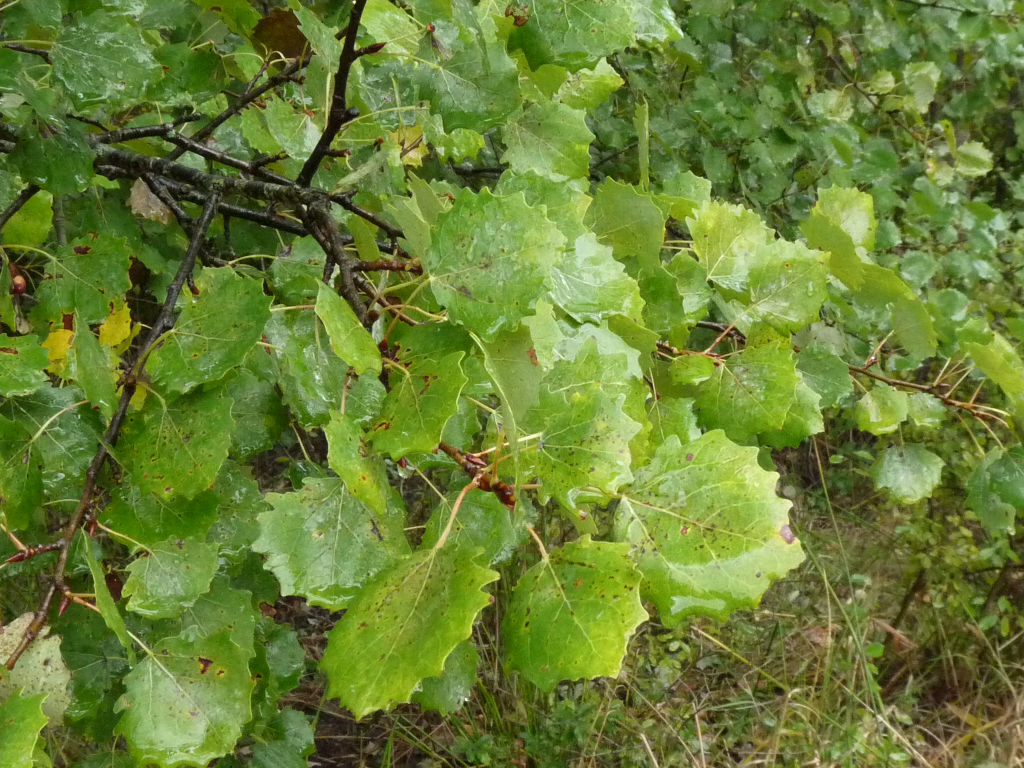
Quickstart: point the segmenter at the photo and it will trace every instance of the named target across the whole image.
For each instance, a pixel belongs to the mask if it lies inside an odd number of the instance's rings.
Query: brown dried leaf
[[[171,212],[160,199],[156,197],[145,182],[138,178],[132,185],[129,202],[133,214],[145,219],[155,220],[166,225],[170,218]]]

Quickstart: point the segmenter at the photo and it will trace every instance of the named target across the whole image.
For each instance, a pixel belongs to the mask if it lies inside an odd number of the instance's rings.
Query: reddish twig
[[[24,562],[46,553],[60,550],[64,545],[63,539],[58,539],[57,541],[47,544],[25,547],[6,559],[5,563],[10,564]]]
[[[515,507],[517,498],[515,488],[500,480],[488,473],[490,464],[478,456],[466,453],[444,442],[440,442],[438,448],[454,460],[469,475],[474,479],[478,488],[483,491],[493,493],[505,507],[512,511]]]

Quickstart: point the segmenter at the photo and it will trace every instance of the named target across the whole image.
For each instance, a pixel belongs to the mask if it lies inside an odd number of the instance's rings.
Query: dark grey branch
[[[355,47],[360,20],[367,0],[354,0],[337,69],[334,78],[332,99],[325,128],[309,158],[308,157],[295,181],[302,187],[309,186],[320,164],[327,155],[333,141],[343,126],[358,114],[347,107],[347,84],[352,65],[360,54]]]

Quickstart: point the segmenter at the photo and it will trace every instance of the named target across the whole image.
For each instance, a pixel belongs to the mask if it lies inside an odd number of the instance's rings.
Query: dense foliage
[[[431,0],[253,4],[240,0],[0,0],[0,524],[0,620],[0,765],[110,765],[305,765],[314,737],[306,715],[281,704],[307,668],[296,630],[273,619],[284,595],[337,614],[319,663],[328,693],[358,718],[410,701],[446,715],[459,707],[478,677],[473,625],[488,611],[498,616],[503,669],[546,692],[566,680],[619,675],[630,637],[649,618],[667,626],[756,606],[767,586],[803,560],[773,459],[824,432],[863,464],[846,479],[866,478],[895,505],[916,509],[953,497],[995,569],[1019,562],[1013,536],[1024,501],[1024,453],[1015,434],[1024,412],[1019,283],[1022,113],[1010,112],[1024,41],[1011,3],[759,2],[641,0],[513,3]],[[44,746],[62,726],[80,736],[71,755]]]

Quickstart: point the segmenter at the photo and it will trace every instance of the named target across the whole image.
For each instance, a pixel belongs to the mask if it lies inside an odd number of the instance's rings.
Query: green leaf
[[[196,4],[205,9],[213,12],[235,34],[242,36],[249,35],[261,18],[259,12],[255,9],[245,0],[191,0]]]
[[[444,718],[460,709],[468,699],[477,681],[477,670],[479,663],[479,655],[475,644],[469,639],[458,644],[445,661],[443,675],[422,679],[419,689],[413,695],[411,700],[426,710],[436,711]]]
[[[514,332],[501,335],[492,343],[480,342],[484,357],[484,367],[490,376],[501,399],[503,413],[508,422],[507,429],[514,434],[523,423],[527,413],[538,403],[542,372],[530,329],[524,325]],[[517,450],[518,443],[514,443],[513,450]]]
[[[231,454],[237,458],[248,459],[273,448],[287,424],[287,416],[278,391],[272,381],[261,378],[248,369],[239,368],[225,378],[223,391],[233,402],[231,413],[235,423],[231,441]],[[253,354],[264,356],[263,350],[257,349]]]
[[[747,282],[749,269],[755,253],[761,246],[772,244],[775,235],[761,220],[757,214],[739,206],[715,202],[703,204],[692,219],[686,219],[693,241],[693,249],[700,261],[707,269],[708,280],[728,290],[742,291]]]
[[[76,318],[76,330],[71,350],[69,370],[72,378],[82,388],[90,402],[108,419],[112,417],[119,401],[115,385],[116,375],[109,348],[102,347],[87,325]]]
[[[859,289],[863,282],[864,263],[852,238],[841,226],[815,207],[808,219],[801,223],[800,229],[812,247],[828,252],[831,257],[829,261],[831,273],[852,289]]]
[[[485,189],[476,195],[470,190],[460,190],[451,209],[438,217],[431,244],[423,258],[433,294],[442,305],[447,306],[451,319],[491,342],[504,330],[515,330],[523,317],[529,315],[538,297],[551,286],[551,268],[561,257],[566,240],[539,208],[529,206],[522,195],[497,197]]]
[[[370,443],[375,450],[388,454],[395,460],[415,451],[430,452],[437,446],[444,426],[457,411],[459,395],[468,380],[460,365],[464,352],[453,352],[436,361],[426,356],[416,358],[401,369],[392,371],[390,375],[392,388],[385,399],[381,415],[371,429]]]
[[[623,265],[615,260],[612,255],[613,248],[599,244],[593,234],[579,236],[574,247],[562,264],[556,265],[553,271],[553,288],[551,293],[554,301],[579,322],[597,322],[614,314],[621,314],[639,321],[644,303],[637,282],[626,274]]]
[[[47,349],[41,346],[39,338],[34,335],[13,337],[3,334],[0,338],[0,395],[8,397],[30,394],[48,382],[44,370],[50,361]]]
[[[331,342],[331,347],[337,356],[351,365],[357,376],[369,371],[379,376],[382,366],[381,355],[376,343],[359,321],[349,304],[327,285],[321,283],[316,301],[315,312],[324,324]]]
[[[704,429],[722,429],[733,441],[751,442],[757,434],[780,430],[795,399],[798,377],[791,347],[788,341],[776,339],[757,344],[749,340],[745,348],[722,361],[717,361],[711,378],[698,384],[695,389],[695,410]]]
[[[323,22],[315,12],[302,6],[297,2],[289,2],[292,11],[300,23],[301,33],[308,41],[317,55],[330,62],[337,61],[342,52],[342,45],[336,36],[337,32],[336,28]]]
[[[49,720],[42,712],[42,703],[46,694],[39,694],[27,696],[16,693],[9,698],[0,702],[0,764],[8,768],[32,768],[35,764],[33,755],[39,742],[40,732]]]
[[[836,186],[820,190],[818,201],[815,205],[815,210],[839,226],[850,238],[855,246],[870,251],[875,248],[875,234],[877,223],[874,212],[874,201],[871,195],[855,189]]]
[[[635,0],[580,0],[568,5],[555,0],[540,0],[530,4],[528,21],[513,32],[510,43],[523,49],[533,70],[546,63],[558,64],[573,71],[589,65],[598,59],[626,48],[634,42],[636,25],[634,20]]]
[[[527,534],[522,517],[512,515],[495,494],[474,489],[463,497],[447,540],[447,545],[462,548],[469,552],[477,552],[479,561],[492,565],[508,561]],[[427,524],[420,545],[421,549],[434,546],[448,525],[453,509],[461,494],[461,488],[453,488],[436,507]]]
[[[43,626],[19,659],[13,671],[0,666],[0,702],[20,692],[24,695],[45,694],[46,698],[42,703],[42,712],[55,725],[61,724],[70,702],[67,689],[71,674],[61,655],[61,637],[50,634],[50,627]],[[21,615],[0,627],[0,658],[7,659],[20,644],[34,618],[32,612]]]
[[[51,51],[54,76],[63,86],[79,109],[102,103],[105,109],[132,103],[141,97],[150,82],[160,78],[162,71],[140,29],[133,24],[130,18],[105,11],[76,16],[72,23],[63,28]]]
[[[0,400],[0,412],[14,418],[20,428],[11,432],[0,419],[0,462],[14,470],[9,478],[0,472],[0,487],[8,486],[16,503],[42,492],[44,486],[50,499],[77,498],[81,495],[81,482],[94,455],[103,431],[97,412],[78,404],[84,399],[82,391],[73,385],[59,388],[45,387],[28,396]]]
[[[150,548],[127,566],[128,578],[124,586],[124,595],[131,597],[126,608],[146,618],[173,618],[179,615],[183,608],[191,605],[210,588],[210,583],[219,566],[217,546],[192,538],[167,539]]]
[[[421,680],[443,674],[444,662],[458,644],[469,636],[476,616],[491,600],[482,588],[498,578],[498,573],[474,564],[471,554],[454,546],[414,553],[382,573],[362,590],[330,633],[321,666],[328,678],[328,696],[339,699],[358,718],[396,703],[409,701]],[[353,666],[353,658],[365,661]]]
[[[713,291],[707,281],[707,274],[704,266],[685,254],[679,254],[666,264],[646,265],[639,271],[638,280],[644,304],[643,317],[646,326],[674,344],[685,346],[694,325],[706,316]]]
[[[717,429],[685,445],[673,434],[659,447],[651,463],[637,471],[634,485],[624,494],[615,518],[615,538],[630,543],[633,555],[644,577],[644,592],[657,606],[663,623],[672,626],[688,615],[699,614],[725,618],[736,609],[755,607],[771,581],[798,565],[803,559],[802,549],[787,521],[789,502],[774,496],[778,473],[766,471],[757,464],[757,448],[737,446]]]
[[[299,642],[298,634],[286,625],[279,624],[267,617],[262,617],[257,624],[256,656],[251,665],[253,671],[260,676],[254,696],[254,705],[265,702],[265,710],[276,713],[280,698],[295,689],[299,684],[306,671],[306,652]],[[256,717],[264,718],[260,712]]]
[[[835,405],[854,389],[847,364],[843,360],[823,346],[812,346],[802,348],[797,354],[796,364],[804,382],[820,395],[820,407],[830,407]]]
[[[148,493],[129,483],[125,483],[112,490],[109,504],[104,511],[104,524],[148,548],[170,538],[176,539],[191,536],[205,536],[217,517],[217,495],[211,491],[201,492],[186,502]]]
[[[230,588],[227,577],[221,576],[214,579],[210,591],[200,596],[193,605],[184,609],[180,621],[180,638],[189,642],[196,642],[226,631],[231,643],[251,657],[255,633],[256,622],[261,617],[253,610],[251,592]]]
[[[363,585],[379,572],[392,566],[409,550],[402,529],[404,517],[393,510],[379,514],[352,495],[340,480],[331,478],[308,478],[300,491],[266,496],[272,508],[259,516],[260,536],[252,545],[255,550],[268,555],[265,566],[280,582],[282,595],[301,595],[312,604],[336,610],[347,606]]]
[[[887,490],[892,498],[903,504],[913,504],[929,496],[938,485],[944,463],[938,456],[916,443],[888,447],[872,466],[870,472],[877,488]]]
[[[544,381],[538,404],[528,418],[535,431],[542,432],[536,460],[536,471],[542,480],[544,494],[554,496],[566,509],[574,509],[578,498],[586,488],[601,494],[610,494],[632,479],[629,442],[641,429],[642,425],[624,413],[625,394],[610,392],[601,380],[601,363],[609,357],[597,354],[594,343],[590,342],[591,354],[579,354],[580,366],[574,361],[560,361]]]
[[[692,217],[703,203],[710,201],[712,186],[710,181],[696,175],[690,171],[683,171],[675,174],[664,180],[661,186],[661,193],[656,196],[656,202],[667,210],[670,216],[680,221],[685,221],[688,217]]]
[[[801,244],[778,240],[757,248],[751,260],[748,278],[748,294],[747,305],[735,322],[746,334],[754,323],[762,322],[782,333],[797,331],[818,319],[820,309],[826,298],[826,274],[824,253],[810,250]]]
[[[389,500],[392,494],[384,462],[380,457],[366,457],[362,446],[363,432],[351,418],[344,414],[336,413],[324,428],[324,433],[328,441],[328,465],[337,473],[353,496],[379,514],[386,514]]]
[[[693,400],[686,398],[677,398],[663,395],[651,402],[648,417],[652,425],[652,441],[655,446],[667,440],[670,435],[676,435],[682,442],[687,443],[698,438],[702,434],[693,411]]]
[[[4,243],[33,247],[39,247],[43,245],[51,229],[53,214],[52,206],[53,196],[48,192],[40,190],[21,207],[9,220],[4,226],[2,232]]]
[[[63,314],[75,314],[80,322],[91,324],[103,322],[108,316],[113,305],[120,305],[131,284],[128,273],[130,254],[125,239],[94,233],[72,242],[69,246],[57,249],[57,258],[47,266],[48,279],[42,281],[36,291],[37,306],[31,312],[32,323],[38,327],[46,327],[47,323],[54,323],[60,328]]]
[[[83,529],[82,536],[84,543],[82,550],[90,571],[93,583],[96,606],[106,625],[117,637],[119,641],[128,653],[131,662],[135,664],[134,648],[128,635],[127,628],[107,585],[106,578],[103,567],[93,552],[92,543],[86,539],[86,535]]]
[[[563,104],[576,109],[591,110],[607,101],[609,97],[623,85],[623,80],[605,59],[601,59],[593,68],[580,69],[570,74],[557,92],[556,99]]]
[[[928,429],[935,429],[941,426],[947,415],[946,407],[940,399],[925,392],[913,392],[908,395],[908,414],[911,421],[918,427]]]
[[[580,179],[555,180],[534,172],[527,172],[518,174],[506,171],[499,180],[494,193],[506,197],[522,192],[528,205],[535,207],[545,206],[547,219],[555,224],[565,237],[568,243],[574,243],[579,236],[587,234],[589,230],[584,225],[584,217],[593,199],[587,194],[589,184]]]
[[[118,701],[117,710],[122,713],[116,732],[124,737],[130,750],[140,765],[156,764],[164,768],[205,764],[230,752],[241,735],[242,727],[251,717],[250,695],[254,686],[247,663],[253,654],[252,648],[237,646],[229,629],[189,641],[183,637],[171,637],[156,644],[143,660],[124,678],[125,692]]]
[[[19,142],[10,156],[10,161],[24,180],[38,185],[54,195],[71,195],[85,190],[92,178],[95,155],[87,140],[84,127],[70,122],[57,130],[46,127],[29,129],[27,136]],[[48,222],[52,217],[52,210],[44,214],[44,222]],[[19,241],[10,240],[13,244]]]
[[[857,425],[859,429],[877,435],[893,433],[908,416],[908,399],[906,393],[888,386],[880,385],[872,388],[859,399],[856,408]]]
[[[888,70],[883,69],[877,71],[866,84],[865,88],[869,93],[878,94],[884,94],[888,93],[894,89],[896,84],[894,75]]]
[[[178,303],[184,305],[172,331],[165,336],[161,346],[151,355],[147,368],[155,382],[174,392],[189,392],[200,384],[220,379],[231,369],[241,364],[247,354],[260,339],[269,316],[270,298],[264,295],[261,281],[239,276],[231,267],[203,269],[196,281],[198,297],[184,292]]]
[[[906,65],[903,70],[904,80],[904,86],[909,93],[910,105],[918,112],[924,113],[933,101],[941,74],[937,65],[929,60],[924,62],[913,62]]]
[[[315,751],[314,733],[306,715],[295,710],[286,709],[274,715],[263,736],[266,740],[252,745],[252,768],[307,768],[308,762],[306,758]]]
[[[765,445],[775,448],[796,447],[808,437],[823,432],[825,428],[820,407],[820,395],[804,382],[801,376],[795,391],[795,397],[781,430],[762,433],[760,439]]]
[[[659,263],[664,234],[664,216],[649,194],[640,193],[630,185],[609,178],[604,180],[598,188],[593,203],[587,211],[585,221],[601,241],[612,246],[615,258],[623,262],[629,268],[633,264],[650,268]]]
[[[488,8],[459,4],[459,13],[452,19],[430,18],[434,31],[420,36],[421,42],[417,54],[418,62],[411,74],[412,82],[419,86],[420,92],[442,118],[447,132],[462,128],[482,133],[488,129],[502,124],[519,106],[517,69],[498,37],[494,21]],[[382,38],[382,42],[389,42],[394,38]]]
[[[1000,333],[993,333],[991,339],[984,343],[973,341],[963,343],[962,347],[982,372],[999,386],[1011,403],[1017,420],[1024,421],[1024,378],[1020,375],[1024,367],[1024,362],[1009,342]]]
[[[502,139],[507,149],[500,159],[515,172],[523,173],[530,171],[558,180],[569,178],[582,178],[588,176],[590,161],[589,147],[595,136],[586,126],[586,112],[558,102],[533,103],[515,123],[506,123],[502,133]]]
[[[1017,512],[1024,512],[1024,450],[1019,445],[1007,450],[997,448],[990,451],[974,471],[967,482],[968,506],[975,511],[982,525],[990,535],[1014,533]]]
[[[874,202],[871,196],[854,188],[833,187],[819,190],[819,198],[807,220],[801,224],[801,230],[812,246],[831,254],[830,271],[852,289],[859,289],[863,281],[864,263],[861,254],[874,248],[877,223],[874,213]]]
[[[23,424],[0,417],[0,514],[8,527],[14,530],[25,530],[36,515],[43,496],[43,486],[40,455],[33,445],[32,435]]]
[[[280,369],[277,381],[283,393],[283,400],[295,416],[301,426],[307,428],[327,423],[331,412],[340,409],[349,373],[349,366],[337,357],[330,348],[326,334],[318,333],[316,316],[311,312],[299,311],[273,312],[265,331]]]
[[[960,145],[956,152],[956,171],[962,175],[971,178],[981,177],[989,173],[993,168],[993,159],[992,152],[985,147],[981,142],[971,141]]]
[[[503,625],[508,665],[544,691],[551,691],[560,680],[618,675],[629,638],[648,617],[641,604],[639,590],[641,575],[630,558],[629,547],[625,544],[592,541],[589,535],[557,548],[526,572],[516,586]]]
[[[144,409],[128,416],[115,453],[118,461],[140,489],[166,499],[176,496],[191,499],[212,485],[228,452],[233,424],[230,399],[219,396],[216,390],[196,392],[165,404],[156,396],[148,397]]]
[[[892,307],[892,320],[895,337],[913,359],[920,360],[929,357],[935,353],[937,345],[937,336],[933,326],[931,316],[924,304],[916,298],[912,301],[896,301]]]

